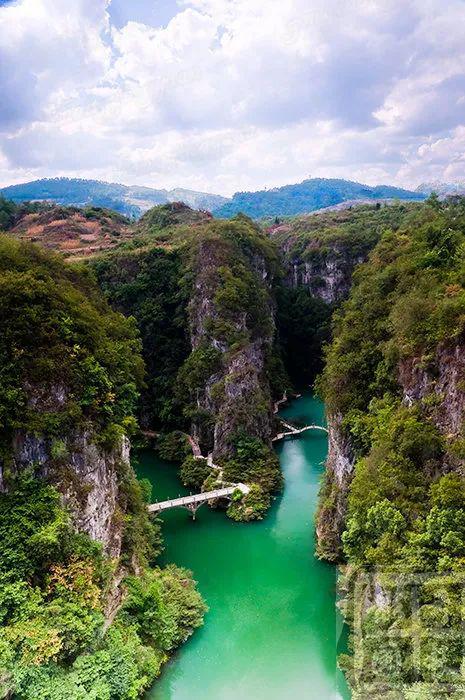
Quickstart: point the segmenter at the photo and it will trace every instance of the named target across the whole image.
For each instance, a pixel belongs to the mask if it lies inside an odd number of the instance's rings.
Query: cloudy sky
[[[163,187],[180,186],[225,194],[299,181],[309,176],[345,177],[373,184],[388,182],[412,187],[427,179],[465,180],[465,0],[117,0],[0,0],[0,186],[47,176],[67,175]]]

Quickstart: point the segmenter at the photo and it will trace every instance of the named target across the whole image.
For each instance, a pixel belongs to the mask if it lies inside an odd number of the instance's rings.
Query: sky
[[[308,177],[341,177],[371,184],[393,184],[412,187],[429,180],[465,181],[465,0],[171,0],[0,0],[0,186],[46,177],[81,177],[167,188],[182,187],[228,195],[236,191],[261,189],[300,181]]]

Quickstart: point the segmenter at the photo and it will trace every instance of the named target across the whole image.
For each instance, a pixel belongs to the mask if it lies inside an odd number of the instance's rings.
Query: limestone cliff
[[[465,348],[462,341],[458,343],[443,343],[438,346],[434,355],[426,361],[419,358],[407,358],[399,363],[398,372],[398,379],[402,389],[404,403],[409,406],[419,403],[430,420],[444,436],[447,448],[443,458],[443,471],[455,470],[463,472],[465,468],[465,461],[461,445],[465,420]]]
[[[194,417],[193,432],[207,451],[212,452],[215,459],[231,457],[234,450],[233,443],[239,432],[258,438],[270,445],[273,421],[271,394],[266,365],[272,350],[275,329],[271,288],[272,273],[264,257],[255,251],[245,255],[235,250],[229,241],[215,237],[203,239],[198,248],[194,264],[194,288],[189,310],[189,326],[193,354],[210,349],[215,355],[210,372],[208,368],[203,382],[196,389],[196,404],[200,418]],[[230,274],[225,260],[236,257],[235,270]],[[233,307],[226,298],[230,291],[238,303]],[[251,304],[257,304],[257,308],[250,308]],[[236,294],[243,294],[242,300]]]
[[[354,466],[354,459],[353,450],[349,439],[342,429],[342,414],[328,415],[328,456],[326,462],[326,469],[325,482],[321,493],[317,518],[317,524],[318,554],[328,560],[337,561],[341,555],[341,536],[344,529],[347,506],[347,497]]]
[[[306,260],[299,256],[291,258],[286,266],[286,281],[289,286],[296,287],[302,285],[309,289],[312,295],[321,299],[329,304],[335,304],[348,296],[350,290],[352,274],[356,266],[364,261],[365,256],[353,254],[346,246],[334,245],[331,250],[320,255],[317,246],[313,249],[313,259]]]
[[[426,360],[419,357],[411,357],[400,360],[397,366],[397,377],[404,405],[411,407],[417,405],[421,408],[423,415],[436,426],[445,439],[447,448],[442,459],[442,468],[444,472],[457,470],[463,472],[465,464],[461,451],[453,448],[462,441],[462,432],[465,419],[465,393],[463,388],[465,379],[465,348],[462,343],[454,344],[444,343],[439,345],[434,355]],[[341,536],[344,528],[347,503],[347,496],[354,469],[354,451],[349,437],[341,427],[343,416],[340,414],[328,415],[329,439],[329,450],[326,463],[327,473],[318,515],[317,530],[320,554],[331,560],[339,559],[341,552]]]
[[[60,259],[33,246],[6,239],[0,239],[0,283],[2,290],[0,302],[0,359],[0,493],[13,489],[16,475],[26,470],[54,485],[58,490],[76,529],[102,544],[105,554],[116,560],[122,555],[125,521],[129,508],[124,486],[132,475],[129,458],[128,428],[134,425],[134,413],[143,372],[138,335],[133,322],[112,311],[89,277],[70,268]]]
[[[446,344],[442,343],[437,349],[434,357],[425,362],[418,358],[409,358],[399,363],[398,378],[403,390],[405,404],[410,405],[416,401],[424,400],[429,396],[434,396],[430,411],[432,420],[442,433],[452,438],[457,436],[461,433],[465,416],[465,347],[462,343],[456,344]]]
[[[70,432],[60,443],[60,455],[54,454],[57,443],[45,437],[22,431],[18,431],[14,436],[8,467],[4,466],[0,460],[0,491],[5,492],[8,487],[8,478],[25,469],[30,469],[37,477],[45,479],[56,486],[61,494],[63,502],[70,514],[75,528],[103,545],[104,553],[113,558],[118,558],[121,554],[124,514],[124,501],[121,497],[119,485],[119,476],[123,470],[130,470],[129,453],[129,442],[125,437],[114,449],[106,449],[96,444],[92,432],[83,430]]]
[[[352,211],[335,211],[300,216],[276,223],[268,228],[268,232],[281,251],[285,273],[285,283],[292,288],[303,286],[310,290],[312,295],[331,305],[336,304],[348,296],[351,287],[353,270],[365,260],[379,238],[383,225],[397,225],[403,214],[399,207],[356,206]]]

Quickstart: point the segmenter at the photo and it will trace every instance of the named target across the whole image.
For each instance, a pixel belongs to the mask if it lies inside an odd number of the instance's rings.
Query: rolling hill
[[[160,189],[138,186],[128,186],[120,184],[100,181],[74,178],[53,178],[39,180],[6,187],[0,190],[0,195],[17,203],[27,201],[47,201],[62,205],[67,205],[85,207],[91,206],[112,209],[131,218],[137,218],[153,206],[175,201],[182,201],[194,209],[210,210],[229,201],[224,197],[217,195],[179,188],[172,190]]]
[[[305,180],[301,183],[255,192],[237,192],[232,199],[214,210],[214,216],[222,218],[229,218],[241,212],[253,218],[261,218],[271,216],[291,216],[337,205],[348,200],[356,201],[401,199],[410,200],[421,200],[426,197],[423,193],[411,191],[391,186],[380,186],[372,187],[355,182],[339,179],[329,179],[316,178]]]
[[[102,254],[119,247],[127,247],[140,249],[150,244],[154,236],[158,236],[161,245],[161,231],[168,229],[174,232],[177,228],[188,227],[192,228],[210,221],[213,217],[209,212],[193,209],[181,202],[173,202],[155,206],[145,213],[139,221],[135,222],[115,211],[100,207],[86,207],[82,208],[41,202],[27,203],[16,203],[0,198],[0,231],[4,231],[14,238],[38,244],[46,248],[62,253],[67,259],[80,260]],[[169,245],[169,234],[162,244]]]

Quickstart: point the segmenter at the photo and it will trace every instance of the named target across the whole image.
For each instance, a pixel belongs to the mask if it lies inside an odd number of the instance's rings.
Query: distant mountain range
[[[42,179],[26,183],[4,187],[0,192],[5,198],[18,202],[39,200],[54,202],[61,205],[88,206],[96,206],[109,208],[128,216],[137,218],[153,206],[175,201],[181,201],[196,209],[211,210],[220,206],[230,200],[222,196],[179,188],[171,190],[157,189],[140,186],[128,186],[120,184],[91,180],[72,178],[54,178],[52,179]]]
[[[416,188],[416,192],[420,192],[428,195],[434,192],[443,197],[450,195],[465,195],[465,180],[461,181],[458,181],[454,183],[447,183],[439,181],[424,182]]]
[[[429,184],[421,185],[415,192],[400,188],[384,185],[373,187],[348,180],[315,178],[296,184],[254,192],[238,192],[230,199],[217,195],[179,188],[170,190],[138,186],[130,186],[93,180],[70,178],[54,178],[38,180],[6,187],[0,190],[1,195],[16,202],[33,201],[48,201],[63,205],[72,205],[81,207],[92,206],[109,208],[132,218],[138,218],[146,211],[156,205],[181,201],[196,209],[212,211],[217,218],[230,218],[240,212],[254,218],[292,216],[342,204],[349,201],[351,205],[368,202],[398,199],[421,200],[430,193]]]
[[[301,183],[255,192],[239,192],[234,194],[233,198],[213,211],[214,216],[229,218],[240,212],[248,215],[253,218],[261,218],[273,216],[289,216],[308,212],[337,205],[348,200],[357,201],[394,199],[421,200],[426,196],[421,192],[415,192],[391,186],[380,186],[372,187],[355,182],[339,179],[314,178],[305,180]]]

